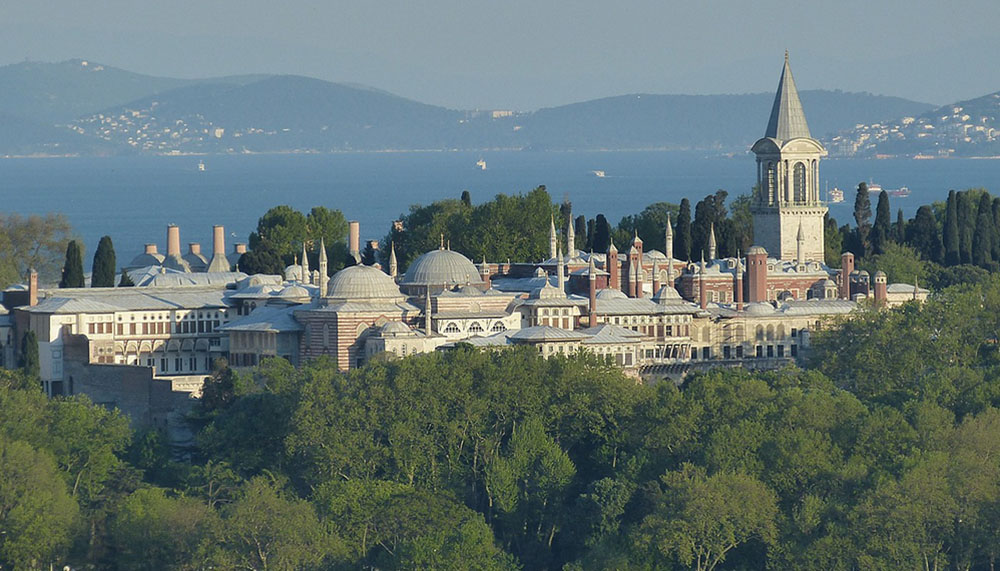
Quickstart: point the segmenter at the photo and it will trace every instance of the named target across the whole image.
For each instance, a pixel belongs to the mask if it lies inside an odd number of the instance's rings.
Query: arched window
[[[484,330],[479,322],[473,322],[468,329],[469,333],[475,334],[482,333]]]
[[[807,202],[806,193],[806,172],[805,165],[800,162],[795,164],[793,171],[794,202],[797,204],[802,204]]]
[[[498,320],[491,328],[491,332],[498,333],[498,332],[502,332],[506,330],[505,324],[499,321]]]
[[[767,177],[765,182],[766,186],[765,191],[768,204],[775,204],[776,180],[775,163],[767,163]]]
[[[453,322],[448,324],[445,328],[445,333],[458,333],[461,331],[460,330],[457,325]]]

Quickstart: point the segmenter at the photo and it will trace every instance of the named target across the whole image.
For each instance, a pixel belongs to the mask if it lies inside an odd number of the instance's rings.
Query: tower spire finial
[[[787,49],[785,49],[785,56],[784,54],[785,63],[787,64],[789,60],[789,53]]]

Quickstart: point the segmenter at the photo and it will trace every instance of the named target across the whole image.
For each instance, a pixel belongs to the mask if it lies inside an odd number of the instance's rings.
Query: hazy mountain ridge
[[[734,95],[673,95],[637,94],[604,98],[524,113],[452,110],[411,100],[376,89],[291,75],[267,75],[187,80],[147,76],[79,60],[53,64],[24,63],[0,68],[0,112],[52,129],[35,128],[31,141],[16,140],[0,131],[0,153],[25,154],[45,149],[54,154],[207,152],[258,152],[507,148],[577,150],[608,149],[709,149],[726,152],[743,150],[763,132],[774,95],[765,93]],[[860,124],[925,113],[933,106],[899,98],[834,91],[806,91],[801,93],[813,136],[842,131]]]

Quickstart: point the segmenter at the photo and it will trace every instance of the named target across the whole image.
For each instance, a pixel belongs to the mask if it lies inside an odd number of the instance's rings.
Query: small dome
[[[415,334],[412,329],[404,323],[396,321],[390,321],[381,327],[380,332],[383,336],[407,336]]]
[[[302,266],[297,264],[287,266],[284,270],[283,273],[285,280],[290,281],[297,281],[301,279]]]
[[[544,278],[548,275],[544,268],[538,267],[535,271],[534,276],[538,278]]]
[[[762,302],[749,303],[745,308],[746,313],[753,315],[767,315],[772,314],[776,311],[771,304]]]
[[[858,275],[862,277],[868,277],[871,275],[865,270],[861,270]]]
[[[837,284],[833,280],[828,278],[823,281],[822,284],[823,287],[837,287]]]
[[[479,296],[483,295],[483,292],[476,288],[470,285],[465,285],[457,289],[457,292],[463,295],[472,296]]]
[[[385,299],[395,299],[404,297],[390,276],[372,266],[354,265],[339,271],[332,277],[328,287],[327,297],[346,300]]]
[[[762,254],[766,255],[768,251],[761,246],[753,246],[745,252],[749,255],[753,255]]]
[[[596,297],[600,300],[605,300],[628,299],[628,297],[621,291],[617,289],[610,288],[606,289],[603,289],[597,292]]]
[[[198,253],[189,252],[183,255],[183,261],[187,262],[192,272],[204,272],[208,265],[208,261],[202,254]]]
[[[549,283],[547,280],[543,286],[532,291],[530,297],[533,299],[562,299],[566,298],[565,293],[558,288]]]
[[[662,304],[676,302],[681,302],[684,300],[674,287],[668,286],[663,286],[653,296],[653,301]]]
[[[406,285],[422,285],[479,284],[484,284],[477,268],[468,258],[457,252],[449,250],[440,249],[428,252],[417,258],[409,267],[400,283]]]
[[[311,294],[309,290],[297,284],[290,284],[277,293],[277,297],[284,299],[295,299],[310,298]]]
[[[162,264],[164,257],[162,254],[158,254],[142,253],[133,258],[129,266],[136,268],[150,266],[157,266]]]

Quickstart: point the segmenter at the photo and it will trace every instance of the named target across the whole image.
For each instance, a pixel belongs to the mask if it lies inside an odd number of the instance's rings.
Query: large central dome
[[[417,258],[409,267],[400,283],[405,286],[441,286],[448,287],[461,284],[484,285],[478,270],[470,260],[458,252],[444,249],[429,251]]]
[[[336,273],[332,278],[328,286],[327,297],[347,301],[384,300],[397,300],[403,297],[402,293],[391,277],[375,267],[362,265],[356,265],[344,269]]]

